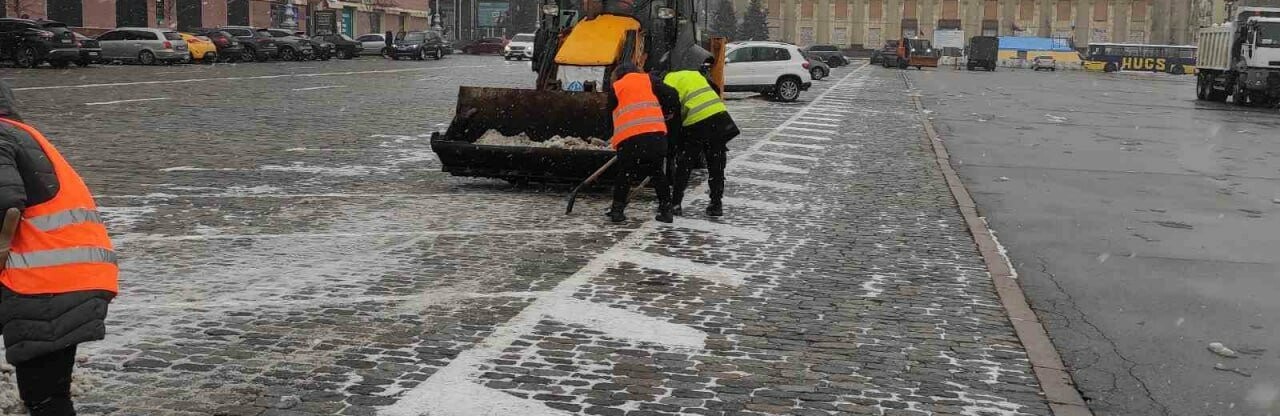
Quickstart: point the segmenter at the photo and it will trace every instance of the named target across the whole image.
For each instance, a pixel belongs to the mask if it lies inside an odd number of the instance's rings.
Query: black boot
[[[674,216],[683,216],[682,207],[678,204],[673,206],[671,211]]]
[[[665,223],[672,223],[674,219],[673,216],[673,210],[669,203],[659,203],[658,213],[655,218],[657,221]]]
[[[708,183],[709,187],[710,201],[706,209],[706,215],[714,217],[718,217],[723,215],[723,209],[722,202],[725,186],[723,179],[719,180],[712,179]]]
[[[624,213],[623,209],[616,207],[609,210],[606,214],[610,221],[614,223],[619,223],[624,222],[628,219]]]

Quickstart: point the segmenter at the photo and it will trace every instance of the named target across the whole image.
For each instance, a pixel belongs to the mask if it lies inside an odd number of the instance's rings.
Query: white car
[[[780,42],[760,41],[733,42],[727,46],[725,72],[725,90],[731,92],[759,92],[779,101],[795,101],[802,91],[808,90],[812,84],[809,62],[795,45]]]
[[[383,34],[372,33],[361,35],[354,40],[361,43],[362,49],[360,53],[362,55],[382,55],[386,49],[385,38]]]
[[[1042,55],[1034,58],[1032,64],[1032,68],[1034,71],[1038,71],[1042,69],[1048,70],[1056,72],[1056,61],[1054,57],[1049,55]]]
[[[503,55],[505,60],[517,59],[515,60],[532,59],[534,46],[535,35],[530,33],[523,33],[514,35],[503,49]]]

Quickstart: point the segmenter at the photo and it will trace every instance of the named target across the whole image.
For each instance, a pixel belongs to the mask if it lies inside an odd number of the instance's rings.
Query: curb
[[[997,293],[1013,327],[1026,352],[1033,370],[1054,416],[1094,416],[1079,392],[1042,324],[1027,302],[1025,295],[1013,274],[1013,269],[1007,258],[1002,255],[1000,246],[987,226],[985,219],[978,215],[975,203],[950,162],[949,154],[925,112],[919,95],[912,93],[910,99],[916,110],[926,134],[927,142],[934,152],[936,161],[973,237],[996,288]],[[905,73],[900,73],[909,90],[913,87]]]

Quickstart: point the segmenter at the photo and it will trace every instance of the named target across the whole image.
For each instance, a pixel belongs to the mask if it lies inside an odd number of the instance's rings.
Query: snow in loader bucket
[[[605,93],[555,91],[478,87],[460,87],[455,118],[444,133],[437,132],[432,135],[431,146],[442,164],[443,171],[455,176],[496,178],[518,183],[529,182],[569,183],[582,181],[606,163],[615,153],[607,147],[599,148],[612,134],[612,123]],[[601,182],[609,183],[614,175],[610,172],[601,177]]]

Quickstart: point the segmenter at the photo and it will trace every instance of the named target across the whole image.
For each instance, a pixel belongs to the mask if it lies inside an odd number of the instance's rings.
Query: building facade
[[[229,25],[281,28],[312,32],[317,13],[330,15],[330,30],[335,30],[355,36],[359,34],[421,30],[428,28],[428,0],[367,0],[345,1],[309,0],[4,0],[4,16],[56,20],[81,29],[83,33],[91,35],[117,27],[163,27],[181,30]]]
[[[1034,36],[1061,39],[1081,48],[1091,42],[1110,42],[1172,44],[1194,44],[1196,31],[1201,27],[1225,20],[1224,0],[767,0],[768,16],[771,38],[801,45],[814,44],[832,44],[852,48],[878,48],[885,40],[911,36],[933,39],[938,30],[963,39],[978,35],[1005,36]],[[744,10],[749,0],[732,0],[736,10]]]

